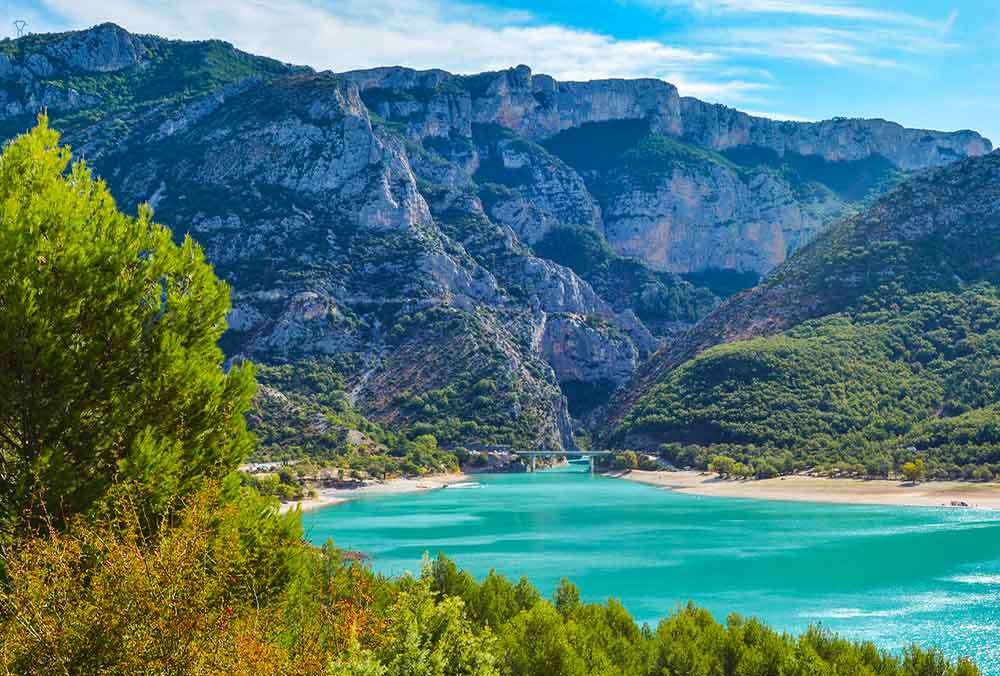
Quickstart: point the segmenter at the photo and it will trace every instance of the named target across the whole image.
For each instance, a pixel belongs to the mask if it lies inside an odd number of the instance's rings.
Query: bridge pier
[[[537,456],[533,455],[531,457],[531,471],[533,474],[536,470],[536,462]]]
[[[593,474],[595,470],[595,460],[593,455],[589,455],[589,469],[591,474]]]

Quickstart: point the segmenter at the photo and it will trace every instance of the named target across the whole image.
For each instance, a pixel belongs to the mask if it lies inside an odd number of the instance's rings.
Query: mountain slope
[[[910,130],[882,121],[838,120],[812,125],[771,122],[678,96],[672,85],[656,80],[561,83],[523,67],[471,76],[393,68],[338,74],[320,73],[239,52],[223,42],[173,42],[106,24],[84,31],[0,41],[0,132],[4,137],[26,128],[43,106],[78,154],[90,160],[125,208],[148,200],[176,234],[191,233],[233,289],[234,307],[223,345],[231,359],[248,359],[307,378],[311,369],[335,369],[343,376],[351,406],[382,424],[436,434],[441,443],[572,446],[572,418],[595,420],[604,401],[667,338],[695,322],[719,302],[713,293],[679,277],[681,271],[718,290],[768,269],[822,228],[826,218],[850,209],[904,173],[987,151],[990,143],[972,132],[945,133]],[[601,163],[588,156],[598,146],[604,154]],[[861,180],[846,180],[863,167]]]
[[[908,180],[861,214],[840,223],[786,262],[758,287],[729,301],[653,359],[619,402],[621,414],[613,437],[620,443],[650,446],[671,441],[695,445],[683,453],[709,457],[712,445],[733,444],[725,450],[749,459],[788,457],[807,463],[866,460],[886,454],[897,462],[915,446],[942,475],[962,475],[958,465],[998,465],[997,375],[1000,351],[1000,319],[997,290],[1000,280],[1000,152],[988,156],[961,161]]]

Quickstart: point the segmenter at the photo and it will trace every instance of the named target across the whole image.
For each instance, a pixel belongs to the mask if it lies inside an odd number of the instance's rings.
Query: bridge
[[[594,472],[594,458],[616,454],[614,451],[584,451],[580,450],[574,451],[540,449],[527,451],[515,450],[512,452],[520,457],[526,458],[530,458],[530,471],[534,472],[536,469],[536,459],[540,457],[550,457],[585,458],[589,459],[590,471]]]

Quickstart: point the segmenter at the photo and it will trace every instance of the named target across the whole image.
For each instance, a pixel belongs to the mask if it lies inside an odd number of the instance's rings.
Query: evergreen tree
[[[167,228],[152,221],[148,206],[132,218],[118,210],[104,182],[94,179],[83,161],[70,164],[70,154],[42,115],[36,128],[12,141],[0,156],[0,518],[7,529],[14,524],[61,523],[70,515],[88,510],[117,482],[128,482],[143,499],[143,514],[154,520],[174,498],[192,494],[208,480],[222,479],[238,465],[252,441],[243,421],[254,387],[252,370],[242,366],[223,372],[223,355],[216,343],[226,326],[230,292],[205,261],[202,251],[189,237],[177,246]]]

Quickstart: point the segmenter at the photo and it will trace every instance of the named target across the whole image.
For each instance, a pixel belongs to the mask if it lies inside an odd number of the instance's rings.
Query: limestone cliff
[[[640,259],[655,269],[683,273],[717,269],[766,273],[833,220],[907,173],[990,152],[991,142],[970,131],[950,133],[912,129],[882,120],[836,119],[817,123],[777,122],[682,96],[668,83],[654,79],[560,82],[522,66],[505,71],[458,77],[439,70],[419,72],[401,68],[383,68],[344,74],[359,85],[367,105],[380,115],[405,127],[407,135],[475,174],[481,183],[500,184],[490,189],[490,216],[511,226],[529,244],[541,239],[554,223],[588,224],[600,230],[618,253]],[[678,145],[674,152],[647,159],[646,166],[621,170],[632,147],[648,137],[670,139]],[[604,154],[608,145],[622,148],[610,167],[595,167],[582,153]],[[866,179],[848,191],[838,189],[849,174],[861,174]],[[554,152],[540,153],[539,143]]]

